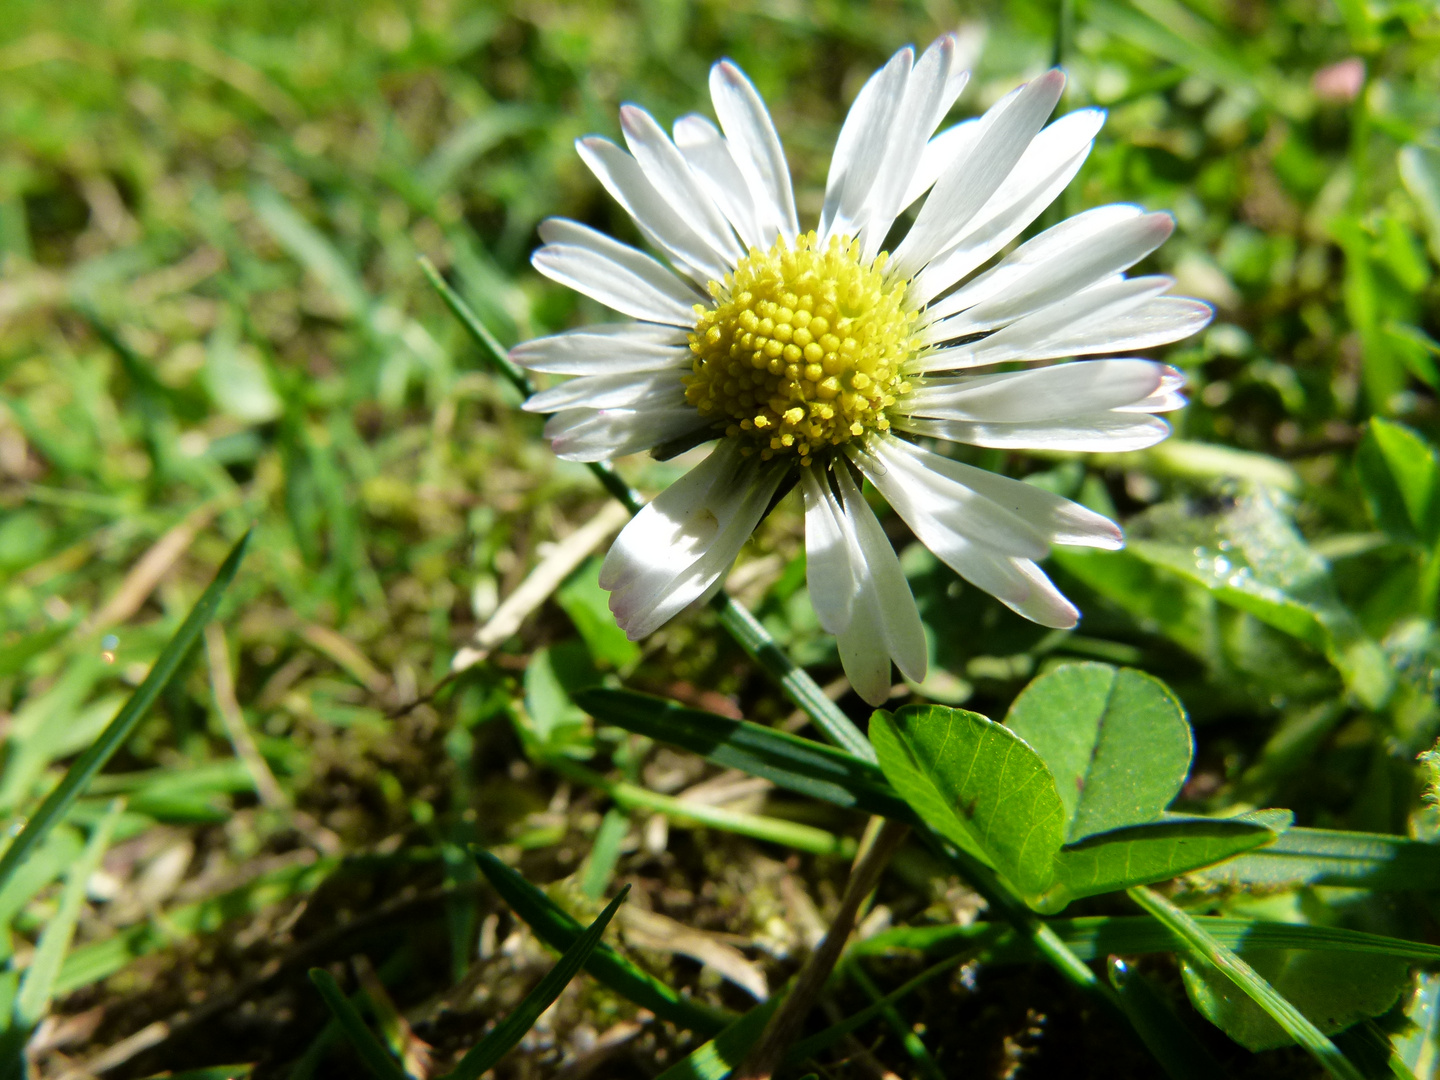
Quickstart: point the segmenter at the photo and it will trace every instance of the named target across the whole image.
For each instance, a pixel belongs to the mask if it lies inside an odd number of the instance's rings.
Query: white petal
[[[1174,220],[1166,213],[1144,214],[1137,206],[1106,206],[1074,216],[1024,244],[994,268],[929,307],[925,318],[946,320],[927,329],[924,341],[929,344],[996,328],[1125,270],[1160,246],[1173,230]]]
[[[1151,395],[1145,399],[1132,405],[1116,407],[1116,412],[1159,413],[1172,411],[1184,407],[1187,401],[1181,392],[1187,381],[1186,376],[1175,368],[1166,366],[1160,387]]]
[[[683,399],[682,377],[686,372],[682,369],[655,373],[598,375],[575,378],[532,396],[521,406],[525,411],[542,414],[549,414],[572,408],[602,409],[631,406],[648,398],[653,399],[661,390],[667,390],[673,396]]]
[[[723,253],[715,250],[658,192],[633,157],[607,139],[591,136],[576,141],[577,152],[611,195],[628,213],[648,240],[667,255],[676,266],[702,285],[712,280],[721,280],[731,265]]]
[[[895,417],[892,422],[896,429],[955,442],[992,448],[1115,453],[1143,449],[1163,441],[1170,433],[1170,425],[1157,417],[1117,411],[1111,411],[1056,420],[1012,424],[971,422],[921,418]]]
[[[868,262],[877,255],[896,218],[908,203],[905,199],[923,155],[928,140],[963,88],[965,80],[951,78],[956,62],[956,42],[953,33],[941,37],[926,50],[911,72],[884,146],[884,167],[879,170],[860,215],[862,259]]]
[[[1080,613],[1053,584],[1048,577],[1032,560],[1014,560],[1015,568],[1029,581],[1030,594],[1022,602],[1006,604],[1020,615],[1041,625],[1057,629],[1071,629],[1078,624]]]
[[[863,449],[850,444],[851,456],[865,467],[867,476],[889,503],[908,521],[907,511],[938,522],[949,529],[1011,555],[1027,558],[1043,558],[1049,551],[1047,539],[1034,525],[974,490],[927,468],[913,457],[897,450],[891,441],[873,438]]]
[[[882,163],[889,135],[913,65],[913,49],[907,46],[899,51],[867,80],[849,109],[833,150],[819,226],[819,236],[822,246],[831,235],[854,235],[855,223]]]
[[[744,254],[727,220],[690,168],[684,157],[649,113],[634,105],[624,105],[620,110],[622,131],[633,155],[648,179],[673,210],[694,228],[712,249],[724,255],[732,263]]]
[[[511,349],[509,355],[515,363],[532,371],[568,375],[590,375],[646,372],[690,365],[691,356],[685,331],[655,324],[626,322],[594,325],[522,343]]]
[[[821,625],[836,636],[843,667],[854,689],[868,703],[878,706],[890,696],[892,656],[907,678],[923,680],[927,658],[926,641],[916,605],[893,549],[842,459],[831,474],[819,466],[805,467],[800,475],[806,502],[807,580],[810,595]]]
[[[1006,179],[944,252],[931,260],[910,285],[909,296],[912,302],[919,305],[938,295],[985,262],[1017,237],[1054,199],[1072,179],[1086,159],[1106,115],[1102,109],[1083,109],[1068,114],[1047,126],[1032,141]]]
[[[763,230],[762,246],[768,248],[781,235],[792,242],[799,232],[790,174],[781,143],[761,97],[741,70],[730,61],[722,61],[711,67],[710,84],[712,102],[736,163],[749,184]]]
[[[974,139],[980,133],[979,118],[973,118],[954,125],[930,139],[923,150],[919,163],[903,198],[903,205],[908,206],[930,189],[941,176],[950,171],[965,155]]]
[[[1143,359],[1125,358],[1065,363],[1048,367],[983,376],[917,380],[916,389],[899,400],[894,408],[898,414],[968,421],[1015,423],[1048,420],[1130,406],[1145,400],[1160,389],[1167,369],[1164,365]]]
[[[1158,296],[1173,283],[1168,277],[1154,276],[1105,282],[1038,310],[976,342],[920,355],[906,365],[907,374],[990,365],[1017,360],[1034,361],[1061,357],[1146,348],[1175,341],[1195,333],[1209,322],[1214,312],[1207,304],[1193,299]]]
[[[1117,524],[1077,503],[1031,484],[967,465],[892,436],[881,436],[895,451],[912,457],[924,468],[943,475],[993,501],[1027,522],[1052,543],[1117,549],[1123,546],[1123,534]]]
[[[878,633],[881,617],[880,600],[872,583],[867,580],[860,588],[855,600],[855,615],[850,625],[835,635],[842,667],[848,680],[858,696],[872,706],[879,707],[889,698],[891,687],[891,658]]]
[[[959,575],[1026,617],[1051,627],[1070,628],[1078,619],[1078,613],[1054,588],[1031,560],[1009,554],[957,531],[951,521],[943,521],[932,513],[929,508],[909,497],[906,484],[887,482],[886,464],[852,444],[847,444],[847,451],[910,527],[919,540]]]
[[[747,180],[742,173],[724,137],[710,121],[692,113],[677,120],[674,126],[674,141],[699,181],[739,235],[745,247],[767,247],[758,211]]]
[[[583,225],[561,219],[551,219],[541,225],[541,236],[548,242],[531,256],[533,265],[549,278],[582,292],[616,311],[644,320],[686,327],[695,325],[694,304],[705,300],[655,259]]]
[[[879,644],[887,659],[886,680],[888,684],[888,660],[892,658],[905,676],[916,682],[924,681],[927,663],[927,646],[918,610],[894,549],[871,508],[865,501],[848,468],[842,461],[834,471],[835,482],[840,494],[843,519],[851,537],[852,559],[857,559],[857,576],[863,592],[873,594],[877,617],[865,646],[874,652]],[[850,631],[859,629],[859,620],[852,619]],[[871,704],[881,703],[866,697]],[[874,639],[878,629],[880,641]]]
[[[709,425],[682,399],[681,404],[668,406],[653,402],[637,407],[598,410],[581,408],[569,409],[554,415],[545,423],[544,434],[556,455],[567,460],[586,462],[607,460],[643,451],[706,429]]]
[[[892,256],[890,274],[903,278],[913,276],[936,256],[953,246],[973,219],[1009,175],[1059,99],[1065,80],[1058,68],[1036,78],[997,104],[982,117],[981,130],[962,162],[938,180],[925,202],[908,234]]]
[[[730,566],[764,514],[785,470],[759,461],[758,456],[742,457],[738,440],[722,439],[709,456],[650,503],[624,528],[607,555],[601,571],[600,584],[611,592],[610,608],[632,641],[648,635],[709,589]]]
[[[812,604],[821,627],[831,634],[841,635],[850,625],[856,589],[846,537],[840,519],[841,509],[831,489],[823,467],[812,464],[801,468],[800,481],[804,499],[807,585]]]

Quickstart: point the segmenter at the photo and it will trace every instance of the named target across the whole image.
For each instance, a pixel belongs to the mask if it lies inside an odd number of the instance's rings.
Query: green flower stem
[[[834,744],[872,764],[878,761],[874,750],[865,736],[826,694],[809,674],[790,660],[764,627],[746,608],[723,591],[712,601],[719,613],[721,623],[752,659],[780,684],[786,694],[820,729]]]
[[[552,759],[548,764],[562,776],[604,792],[623,810],[647,810],[660,813],[671,819],[711,827],[819,855],[852,859],[856,851],[855,841],[809,825],[689,802],[657,793],[628,782],[611,780],[585,767],[564,759]]]
[[[1137,886],[1127,890],[1128,895],[1141,907],[1182,939],[1191,955],[1199,961],[1218,970],[1261,1008],[1332,1076],[1340,1080],[1364,1080],[1363,1075],[1332,1041],[1244,960],[1209,933],[1199,922],[1162,896],[1147,887]]]
[[[991,909],[1001,915],[1022,936],[1065,978],[1079,989],[1095,995],[1117,1010],[1121,1008],[1113,990],[1095,974],[1087,964],[1076,955],[1056,932],[1027,906],[1020,897],[989,868],[972,856],[956,848],[950,851],[950,858],[970,885],[984,898]]]
[[[873,763],[877,759],[864,734],[829,698],[806,671],[793,663],[753,615],[722,590],[713,600],[723,626],[752,659],[778,683],[793,703],[802,710],[832,742]],[[471,308],[447,282],[428,258],[419,258],[422,271],[448,307],[487,356],[499,374],[527,398],[536,391],[528,376],[509,358],[508,353]],[[639,497],[609,464],[596,462],[587,465],[605,489],[635,515],[643,506]]]

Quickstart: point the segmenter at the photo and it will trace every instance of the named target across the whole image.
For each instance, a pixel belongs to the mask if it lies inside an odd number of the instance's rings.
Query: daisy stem
[[[836,745],[873,764],[878,761],[874,750],[865,736],[804,669],[793,663],[754,615],[723,591],[712,601],[719,613],[720,622],[741,646],[784,690],[793,703],[806,713],[821,731]]]
[[[722,590],[713,601],[723,626],[751,658],[780,685],[792,702],[809,716],[819,729],[835,744],[873,764],[878,760],[866,737],[804,669],[793,663],[759,621],[745,608]],[[527,398],[537,392],[526,373],[510,359],[508,352],[463,298],[452,288],[427,256],[418,259],[422,272],[457,319],[486,354],[498,373]],[[639,497],[608,463],[592,462],[587,465],[605,489],[633,514],[638,513],[643,505]]]

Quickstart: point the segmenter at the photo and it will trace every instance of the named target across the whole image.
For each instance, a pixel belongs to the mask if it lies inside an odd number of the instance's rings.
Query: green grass
[[[553,959],[477,872],[468,845],[490,847],[584,926],[622,884],[633,888],[607,939],[633,964],[717,1014],[755,1003],[718,969],[737,962],[783,988],[843,891],[849,850],[865,818],[808,794],[746,789],[717,811],[686,818],[673,799],[722,767],[589,719],[571,695],[609,684],[774,726],[791,717],[792,701],[728,634],[740,610],[691,612],[634,649],[611,624],[589,560],[494,653],[430,695],[469,636],[560,539],[589,521],[609,497],[592,471],[559,460],[420,268],[427,256],[504,345],[603,315],[527,266],[538,220],[559,213],[638,239],[571,149],[579,134],[618,135],[618,103],[639,101],[665,122],[707,105],[704,76],[715,58],[736,58],[770,101],[796,177],[802,220],[816,216],[834,133],[864,76],[898,47],[975,19],[989,34],[958,114],[971,115],[1059,55],[1072,76],[1063,108],[1102,104],[1110,118],[1062,211],[1122,200],[1176,213],[1177,234],[1145,265],[1218,305],[1211,328],[1163,354],[1192,380],[1175,439],[1145,453],[1088,459],[971,452],[968,458],[1117,513],[1133,540],[1124,554],[1059,551],[1047,566],[1086,616],[1071,635],[1031,626],[956,579],[887,519],[935,644],[931,677],[916,696],[1000,717],[1033,675],[1066,658],[1136,666],[1169,682],[1196,726],[1196,763],[1174,809],[1200,814],[1286,806],[1304,827],[1440,836],[1415,757],[1440,735],[1439,488],[1440,23],[1427,4],[1397,0],[1076,0],[1067,34],[1049,3],[505,3],[7,2],[0,43],[0,816],[18,832],[140,685],[243,533],[254,528],[243,566],[219,604],[234,701],[204,642],[189,652],[115,755],[59,815],[0,892],[0,1002],[7,1014],[35,958],[61,991],[31,1053],[41,1077],[101,1059],[121,1078],[247,1061],[263,1076],[359,1075],[305,971],[326,968],[412,1072],[445,1073],[537,984]],[[913,983],[927,962],[910,953],[847,957],[805,1033],[814,1038],[902,987],[855,1035],[886,1068],[971,1076],[1151,1077],[1158,1068],[1092,979],[1031,963],[987,964],[982,950],[960,975]],[[615,1043],[598,1076],[655,1077],[703,1043],[582,976],[498,1068],[499,1077],[550,1076],[570,1057]],[[1435,894],[1313,887],[1251,893],[1210,876],[1173,897],[1194,911],[1436,940]],[[790,496],[745,551],[734,593],[790,657],[824,686],[841,672],[805,596],[799,504]],[[933,851],[911,844],[877,895],[896,926],[952,925],[974,910],[977,895]],[[1301,1049],[1245,1051],[1191,1009],[1174,959],[1142,959],[1145,983],[1237,1078],[1321,1075]],[[1412,1070],[1437,1058],[1431,975],[1404,1026],[1407,997],[1375,1021]],[[1320,69],[1357,56],[1368,74],[1359,98],[1325,97]],[[867,1076],[852,1044],[835,1043],[793,1075]],[[678,466],[634,457],[617,471],[647,498],[678,474]],[[83,906],[66,872],[98,834],[110,844]],[[1073,904],[1066,916],[1134,915],[1122,897]],[[1369,1074],[1358,1027],[1335,1042]],[[363,993],[367,961],[394,1003]],[[625,913],[633,907],[669,918],[663,933]],[[162,1021],[168,1034],[146,1045],[123,1041]],[[862,725],[869,711],[849,694],[838,707]],[[255,745],[236,754],[237,710]]]

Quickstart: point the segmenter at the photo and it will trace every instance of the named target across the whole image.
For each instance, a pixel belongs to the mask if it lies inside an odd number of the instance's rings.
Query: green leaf
[[[536,650],[526,668],[524,676],[525,710],[521,722],[521,732],[533,756],[548,757],[563,755],[587,759],[593,754],[588,721],[584,713],[572,700],[572,692],[596,685],[600,678],[583,643],[573,640]]]
[[[1404,1032],[1392,1037],[1393,1048],[1414,1076],[1434,1076],[1440,1064],[1440,973],[1423,972],[1418,975],[1416,990],[1405,1007],[1405,1014],[1412,1026]]]
[[[1255,490],[1239,498],[1226,512],[1205,520],[1191,520],[1191,535],[1132,540],[1128,550],[1141,559],[1203,587],[1215,598],[1320,651],[1343,676],[1349,689],[1368,707],[1380,708],[1391,691],[1394,674],[1380,646],[1366,635],[1354,615],[1339,600],[1326,563],[1306,543],[1264,490]]]
[[[1440,262],[1440,150],[1418,145],[1409,145],[1401,149],[1398,156],[1399,171],[1405,186],[1420,210],[1428,232],[1430,248],[1435,258]]]
[[[1355,462],[1370,513],[1378,526],[1395,540],[1433,546],[1440,537],[1440,453],[1422,437],[1404,426],[1377,417],[1371,421],[1357,451]]]
[[[684,998],[669,986],[645,972],[602,942],[585,962],[585,970],[610,989],[680,1027],[713,1036],[735,1019],[731,1015]],[[488,851],[472,846],[472,852],[486,877],[519,917],[551,948],[563,953],[571,947],[582,932],[580,925],[538,889]]]
[[[574,572],[556,592],[555,600],[571,619],[594,659],[617,669],[624,669],[640,657],[641,649],[618,625],[608,606],[610,594],[599,586],[598,577],[602,559],[592,558]]]
[[[0,859],[0,890],[16,869],[64,815],[92,779],[125,742],[158,696],[174,676],[206,624],[212,619],[225,591],[238,571],[252,532],[248,530],[233,547],[212,581],[157,659],[145,679],[94,743],[73,762],[58,785],[42,803]]]
[[[1328,885],[1398,891],[1427,891],[1440,889],[1440,847],[1390,835],[1301,828],[1291,828],[1270,846],[1196,872],[1202,880],[1216,885],[1232,887],[1259,887],[1271,892],[1311,885]]]
[[[477,1080],[515,1046],[578,973],[599,944],[603,933],[629,892],[630,886],[626,885],[565,952],[557,964],[525,997],[506,1019],[499,1024],[466,1054],[444,1080]]]
[[[1054,862],[1064,838],[1065,812],[1050,774],[1040,756],[1014,732],[975,713],[939,706],[906,706],[892,715],[880,709],[872,716],[870,734],[885,775],[921,820],[969,853],[994,867],[1028,898],[1044,893],[1054,879]]]
[[[1268,822],[1241,819],[1170,819],[1119,829],[1062,849],[1056,860],[1056,882],[1043,898],[1043,910],[1058,910],[1071,900],[1123,889],[1133,885],[1161,881],[1208,866],[1273,841],[1289,823],[1289,814],[1278,829]]]
[[[1280,950],[1247,952],[1244,957],[1251,967],[1326,1035],[1334,1034],[1360,1021],[1387,1012],[1409,981],[1409,965],[1405,960],[1387,956]],[[1292,1038],[1270,1014],[1211,965],[1182,960],[1182,973],[1186,989],[1197,1010],[1241,1045],[1254,1052],[1291,1045]]]
[[[311,968],[308,976],[318,990],[347,1040],[369,1072],[379,1080],[409,1080],[408,1075],[376,1035],[368,1027],[358,1011],[341,990],[330,973],[320,968]]]
[[[1161,991],[1148,979],[1125,960],[1111,954],[1107,964],[1109,980],[1116,993],[1118,1003],[1147,1048],[1173,1080],[1226,1080],[1230,1075],[1200,1040],[1178,1017]]]
[[[1168,900],[1148,888],[1138,887],[1129,890],[1130,897],[1159,921],[1163,923],[1183,941],[1190,960],[1212,970],[1215,976],[1225,979],[1247,997],[1337,1080],[1363,1080],[1362,1075],[1314,1023],[1281,994],[1249,964],[1210,935],[1199,921],[1181,910]]]
[[[212,334],[207,344],[203,376],[205,387],[218,410],[248,424],[264,423],[280,417],[284,406],[272,383],[269,371],[259,350],[240,341],[237,329],[230,320],[222,322]]]
[[[1179,702],[1163,683],[1141,672],[1098,663],[1064,664],[1032,681],[1013,703],[1004,723],[1038,753],[1051,772],[1069,820],[1065,838],[1068,843],[1114,829],[1154,821],[1176,795],[1188,774],[1193,748],[1191,732]]]
[[[899,820],[916,821],[913,811],[892,791],[879,767],[839,749],[763,726],[681,706],[657,697],[622,690],[592,689],[574,694],[575,701],[600,723],[611,725],[699,754],[713,764],[767,779],[786,789],[844,807]]]

